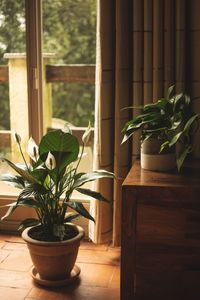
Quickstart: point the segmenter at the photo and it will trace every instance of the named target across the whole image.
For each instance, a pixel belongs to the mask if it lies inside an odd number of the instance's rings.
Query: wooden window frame
[[[43,72],[42,43],[42,0],[26,0],[25,3],[26,27],[26,46],[27,68],[27,76],[28,98],[28,103],[29,125],[29,135],[33,137],[38,144],[43,134],[43,87],[42,89],[43,82],[42,77]],[[37,124],[37,126],[34,125]]]

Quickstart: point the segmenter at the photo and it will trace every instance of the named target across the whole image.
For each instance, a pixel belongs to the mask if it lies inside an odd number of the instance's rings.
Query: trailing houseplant
[[[142,112],[126,123],[122,131],[124,134],[123,142],[130,138],[135,132],[140,131],[141,142],[144,147],[147,140],[149,142],[153,140],[157,145],[155,147],[157,153],[164,154],[168,152],[171,153],[177,144],[181,144],[176,154],[176,163],[178,170],[180,170],[187,156],[192,150],[192,132],[194,123],[198,121],[199,115],[193,112],[191,107],[192,101],[189,95],[184,93],[176,94],[174,92],[174,86],[170,86],[165,97],[159,99],[157,102],[144,105],[140,107],[131,107],[134,109],[138,109]]]
[[[82,216],[93,221],[95,220],[85,208],[82,203],[73,201],[72,192],[76,190],[80,193],[84,194],[101,201],[107,201],[101,194],[95,191],[82,187],[85,183],[106,177],[109,178],[114,178],[114,174],[104,170],[99,170],[87,173],[79,172],[78,168],[84,152],[84,148],[89,138],[91,130],[89,125],[82,138],[82,146],[81,151],[78,140],[69,129],[67,131],[57,130],[46,133],[42,138],[38,146],[31,137],[28,143],[27,152],[31,158],[30,162],[26,161],[21,145],[21,139],[19,135],[15,133],[15,138],[19,148],[24,164],[17,165],[5,158],[0,159],[4,161],[14,170],[16,174],[5,174],[1,176],[1,180],[5,181],[22,190],[15,202],[7,205],[8,209],[5,215],[0,219],[3,220],[15,211],[18,207],[23,206],[34,208],[36,212],[37,218],[30,218],[23,220],[20,225],[20,229],[28,228],[23,231],[22,236],[28,243],[29,248],[34,264],[37,263],[37,257],[33,258],[34,254],[31,254],[30,245],[35,247],[39,239],[40,249],[44,248],[45,254],[42,255],[42,261],[46,259],[47,248],[53,245],[54,249],[50,256],[55,256],[55,252],[59,253],[58,261],[61,261],[62,254],[54,246],[59,244],[64,245],[66,240],[67,248],[69,247],[69,239],[75,240],[78,234],[80,240],[73,242],[79,245],[80,241],[84,234],[81,228],[70,223],[79,216]],[[48,271],[47,274],[40,273],[40,266],[36,266],[42,280],[62,280],[69,277],[75,262],[76,257],[74,257],[70,267],[65,266],[60,276],[54,275],[52,271]],[[72,249],[70,256],[77,256],[77,249]],[[48,259],[42,268],[45,269],[50,263]],[[63,262],[54,269],[58,270],[62,268]],[[37,251],[34,248],[33,252]]]

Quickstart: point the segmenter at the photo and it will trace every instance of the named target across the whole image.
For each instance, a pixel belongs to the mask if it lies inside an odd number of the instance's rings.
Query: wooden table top
[[[154,187],[152,186],[163,187],[200,187],[200,160],[196,160],[189,162],[179,173],[176,169],[170,172],[158,172],[141,169],[139,159],[133,165],[122,186],[149,186]]]

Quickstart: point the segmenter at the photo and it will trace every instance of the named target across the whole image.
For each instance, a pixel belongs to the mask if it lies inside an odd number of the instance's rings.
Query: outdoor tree
[[[23,1],[9,0],[10,1],[4,0],[0,0],[0,65],[7,65],[7,60],[3,58],[4,53],[19,52],[25,52],[25,29],[24,16]],[[8,83],[1,83],[0,86],[0,129],[9,129],[10,126],[9,121],[9,104],[8,87]]]

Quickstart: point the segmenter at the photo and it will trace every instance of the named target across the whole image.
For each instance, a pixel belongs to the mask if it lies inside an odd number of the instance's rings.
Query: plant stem
[[[27,163],[23,154],[22,147],[21,149],[21,145],[19,142],[18,144],[20,151],[22,157],[28,171],[29,171],[29,169]]]
[[[75,169],[75,175],[77,172],[77,170],[81,161],[83,154],[85,146],[84,142],[82,145],[82,147],[81,154],[78,161],[77,165]]]

